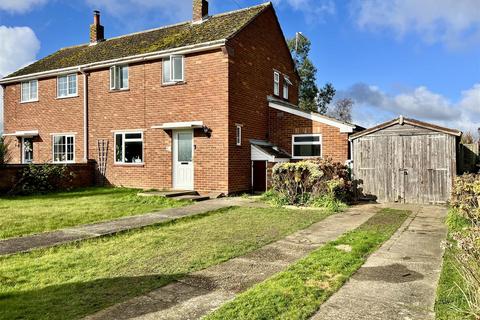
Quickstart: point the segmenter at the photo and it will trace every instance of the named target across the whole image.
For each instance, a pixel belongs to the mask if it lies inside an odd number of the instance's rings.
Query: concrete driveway
[[[318,313],[311,319],[352,320],[381,320],[426,320],[435,318],[434,307],[436,289],[441,269],[443,252],[441,242],[445,240],[447,230],[443,222],[447,211],[446,207],[430,206],[399,206],[415,212],[396,233],[378,251],[374,253],[350,280],[319,309]],[[387,207],[400,207],[397,205],[390,205]]]

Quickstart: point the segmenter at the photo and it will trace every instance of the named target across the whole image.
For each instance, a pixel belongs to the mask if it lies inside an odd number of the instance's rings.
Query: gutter
[[[52,70],[14,77],[1,79],[0,82],[1,85],[13,83],[27,80],[44,78],[77,71],[82,72],[81,70],[85,71],[99,69],[109,67],[121,63],[132,63],[160,59],[168,56],[172,54],[186,54],[200,52],[220,48],[226,44],[227,39],[222,39],[204,43],[165,50],[149,53],[114,59],[97,62],[76,66]]]
[[[83,145],[84,150],[83,155],[84,153],[83,159],[85,163],[88,162],[88,81],[87,74],[83,68],[79,67],[78,70],[83,76],[83,124],[84,128],[83,133],[83,141],[84,147]]]

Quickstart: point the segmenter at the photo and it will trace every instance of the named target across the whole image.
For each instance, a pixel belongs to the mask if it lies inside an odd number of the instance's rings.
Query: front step
[[[177,200],[190,200],[196,202],[198,202],[208,200],[211,198],[207,196],[193,195],[182,195],[181,196],[173,197],[170,198]]]
[[[164,191],[163,196],[170,198],[176,198],[184,196],[197,196],[199,195],[198,192],[194,191],[173,191],[171,192],[165,192]]]
[[[140,196],[160,196],[169,198],[177,200],[189,200],[197,202],[211,199],[211,197],[209,196],[202,196],[197,193],[199,192],[193,191],[167,191],[169,192],[161,191],[146,191],[148,192],[142,192],[137,194]]]

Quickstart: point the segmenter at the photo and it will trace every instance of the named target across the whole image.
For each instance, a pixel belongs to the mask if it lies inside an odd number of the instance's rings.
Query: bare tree
[[[469,131],[470,132],[467,132],[462,135],[461,142],[463,144],[474,144],[476,139],[475,138],[473,133]]]
[[[347,98],[345,99],[341,99],[335,102],[335,103],[330,109],[328,112],[328,115],[339,120],[347,122],[351,122],[352,120],[352,111],[354,103],[352,99]]]

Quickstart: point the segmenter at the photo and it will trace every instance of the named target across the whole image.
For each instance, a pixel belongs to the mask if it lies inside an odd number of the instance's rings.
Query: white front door
[[[194,154],[193,135],[193,130],[182,130],[180,131],[173,131],[173,188],[177,190],[194,190],[194,169],[193,158]]]

